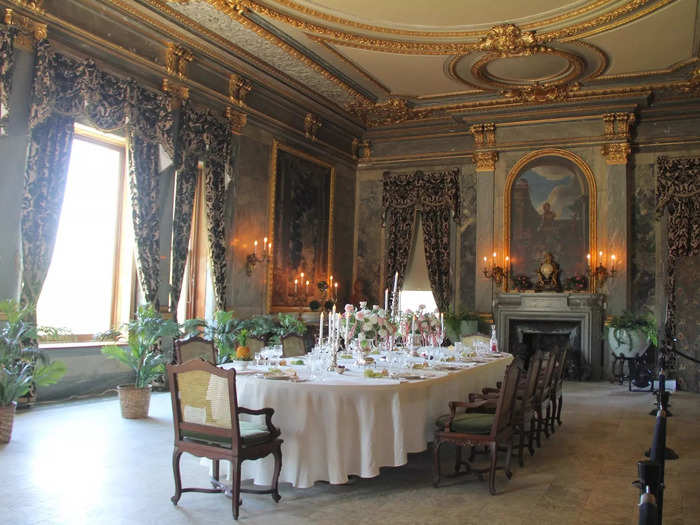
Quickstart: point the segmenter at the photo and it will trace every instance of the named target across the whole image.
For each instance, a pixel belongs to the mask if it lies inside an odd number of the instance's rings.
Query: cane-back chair
[[[289,334],[281,338],[283,357],[293,357],[304,356],[306,353],[306,348],[303,336],[295,334]]]
[[[174,364],[181,364],[193,359],[203,359],[215,364],[217,361],[217,351],[214,343],[198,336],[185,339],[179,339],[174,341]]]
[[[440,448],[442,444],[448,442],[456,445],[455,474],[459,474],[462,466],[466,466],[466,472],[482,473],[488,471],[489,475],[489,490],[492,495],[496,493],[495,486],[495,470],[503,468],[509,480],[512,475],[510,468],[513,432],[513,417],[521,370],[514,364],[510,364],[506,369],[501,389],[496,399],[484,399],[474,402],[453,401],[449,403],[450,413],[440,417],[436,422],[437,429],[435,432],[433,445],[434,453],[433,484],[437,487],[440,481]],[[472,466],[470,461],[462,461],[462,447],[488,446],[490,454],[490,466],[485,469],[477,469]],[[497,456],[499,447],[506,449],[506,458],[504,467],[497,466]],[[495,406],[494,413],[473,412],[490,406]],[[464,413],[457,414],[457,409],[465,409]]]
[[[265,340],[255,337],[248,337],[246,344],[250,351],[251,356],[254,356],[264,348],[265,344]]]
[[[175,485],[175,493],[171,500],[176,505],[183,492],[224,493],[232,497],[233,519],[239,519],[240,493],[271,494],[275,502],[279,501],[278,480],[282,462],[280,431],[271,422],[274,411],[271,407],[254,410],[238,406],[236,394],[236,369],[224,370],[202,359],[196,359],[177,365],[168,365],[167,370],[171,392],[174,428],[174,445],[172,461]],[[180,458],[183,452],[211,459],[213,463],[212,489],[204,488],[182,488],[180,468]],[[270,454],[274,455],[274,470],[271,488],[262,490],[241,488],[241,463],[245,460],[253,460],[265,457]],[[219,480],[220,460],[230,461],[232,470],[232,485],[230,489]],[[240,419],[240,415],[265,416],[264,424]]]

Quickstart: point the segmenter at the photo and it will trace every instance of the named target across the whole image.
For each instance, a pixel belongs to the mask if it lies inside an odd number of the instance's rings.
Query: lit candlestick
[[[320,315],[319,330],[319,344],[322,344],[323,339],[324,319],[324,312],[322,311]]]
[[[491,262],[491,268],[493,269],[495,265],[495,261],[497,256],[497,252],[493,252]]]
[[[384,307],[385,311],[388,311],[388,304],[389,290],[387,287],[385,290],[385,296]]]
[[[441,331],[441,335],[444,334],[444,314],[442,313],[440,313],[440,321]]]
[[[328,337],[329,343],[330,343],[332,336],[332,313],[328,318]]]
[[[338,283],[337,280],[334,284],[334,297],[337,302],[338,292]]]
[[[330,275],[329,280],[329,285],[332,289],[333,283],[333,277],[334,276]]]
[[[395,293],[396,294],[398,283],[398,271],[395,272],[392,294],[393,297]]]
[[[308,280],[306,280],[305,285],[305,294],[309,295],[308,294],[308,289],[310,281]]]
[[[298,279],[295,279],[294,282],[294,293],[296,294],[298,290]]]
[[[411,348],[413,348],[414,342],[415,322],[415,315],[412,315],[411,328],[411,330],[409,336],[409,343]]]
[[[268,245],[268,254],[271,254],[272,244],[272,242],[269,242]]]
[[[604,263],[604,259],[603,255],[604,255],[603,251],[599,251],[599,259],[598,263],[599,265],[603,265]]]
[[[611,269],[614,270],[615,268],[616,257],[615,254],[612,254],[611,257]]]
[[[505,259],[505,272],[507,276],[509,273],[510,260],[509,256],[506,256]]]
[[[349,338],[349,316],[350,316],[349,312],[345,312],[345,330],[344,341],[345,339],[346,349],[349,342],[348,340]]]
[[[484,267],[486,267],[488,263],[487,261],[487,257],[485,256],[483,257]]]
[[[304,276],[305,276],[304,272],[301,272],[300,275],[300,279],[302,283],[304,280]]]
[[[589,252],[586,257],[587,261],[586,265],[587,264],[590,268],[591,257],[591,255]]]
[[[256,257],[257,255],[257,250],[258,242],[256,239],[254,242],[254,252],[253,252]]]

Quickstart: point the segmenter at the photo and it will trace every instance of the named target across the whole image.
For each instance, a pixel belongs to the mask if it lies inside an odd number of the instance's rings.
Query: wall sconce
[[[603,286],[607,280],[614,277],[617,271],[615,267],[616,263],[616,257],[613,253],[610,258],[610,266],[609,268],[605,265],[604,252],[600,251],[598,255],[598,264],[594,269],[591,265],[591,255],[587,253],[587,267],[586,272],[590,278],[594,291],[598,288]]]
[[[261,257],[258,257],[257,252],[258,241],[256,239],[254,242],[254,252],[246,256],[246,274],[250,277],[257,263],[269,262],[271,255],[271,248],[272,244],[270,241],[268,244],[268,239],[266,236],[263,241],[263,252]]]
[[[505,257],[505,261],[506,268],[503,267],[496,264],[497,253],[494,251],[489,267],[487,257],[483,257],[484,265],[483,270],[484,277],[491,280],[499,287],[506,281],[508,272],[507,269],[509,265],[509,257]]]

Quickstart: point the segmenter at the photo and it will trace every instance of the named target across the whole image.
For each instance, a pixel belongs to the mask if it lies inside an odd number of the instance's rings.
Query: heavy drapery
[[[188,102],[183,106],[176,144],[176,160],[178,168],[173,227],[171,277],[171,309],[175,311],[180,295],[191,229],[192,213],[196,184],[198,161],[204,162],[204,179],[210,262],[212,269],[216,308],[224,310],[226,306],[226,239],[224,218],[227,175],[232,168],[234,149],[233,138],[226,120],[216,115],[210,109],[198,109]]]
[[[158,166],[158,143],[172,153],[174,148],[171,130],[173,122],[168,95],[142,88],[132,80],[124,79],[98,69],[93,61],[77,59],[54,52],[47,41],[37,42],[30,120],[31,134],[25,180],[25,191],[22,214],[22,245],[23,255],[22,300],[34,303],[38,298],[51,259],[64,191],[75,119],[79,117],[106,131],[113,131],[127,126],[130,141],[129,156],[130,185],[134,210],[134,227],[136,239],[138,273],[148,302],[157,303],[159,259]]]
[[[432,290],[437,304],[440,310],[446,310],[449,306],[451,294],[450,281],[450,253],[449,222],[451,213],[456,223],[460,223],[460,214],[459,169],[426,173],[419,170],[413,174],[394,174],[386,171],[383,176],[383,210],[382,221],[388,232],[388,240],[386,266],[386,279],[387,287],[392,286],[395,273],[399,273],[399,289],[403,283],[412,243],[416,211],[422,215],[426,260]]]
[[[7,121],[9,117],[9,98],[11,90],[15,62],[14,49],[14,39],[17,32],[16,28],[0,25],[0,136],[5,133]]]
[[[700,158],[672,159],[660,156],[657,160],[657,184],[656,193],[658,214],[668,213],[667,227],[668,249],[665,288],[667,299],[666,324],[665,328],[667,341],[671,341],[676,334],[676,269],[681,258],[700,254]]]

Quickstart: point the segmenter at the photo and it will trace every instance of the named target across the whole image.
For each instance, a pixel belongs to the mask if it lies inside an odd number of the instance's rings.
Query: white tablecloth
[[[377,476],[381,466],[400,466],[407,463],[407,454],[424,451],[433,437],[436,417],[448,412],[448,401],[465,400],[470,392],[479,392],[484,386],[492,386],[503,377],[504,371],[512,356],[505,357],[452,372],[416,371],[434,376],[422,381],[400,382],[388,379],[367,379],[357,373],[333,376],[326,381],[294,382],[269,380],[250,375],[237,375],[238,405],[254,409],[274,407],[273,424],[281,429],[283,459],[280,480],[299,488],[312,487],[315,481],[324,480],[334,484],[346,483],[350,474],[366,478]],[[252,479],[256,484],[270,485],[274,462],[271,456],[260,460],[243,462],[242,479]]]

